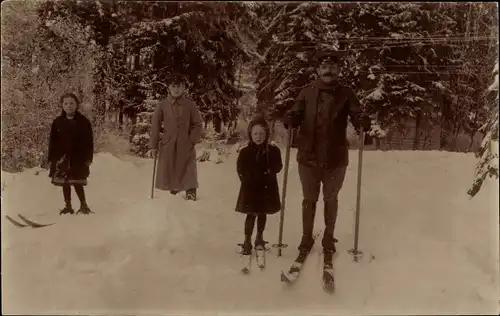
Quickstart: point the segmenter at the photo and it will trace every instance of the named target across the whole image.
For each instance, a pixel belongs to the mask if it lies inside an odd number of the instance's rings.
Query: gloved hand
[[[151,149],[148,154],[149,154],[150,159],[151,158],[155,158],[157,156],[158,150],[159,149]]]
[[[363,115],[359,117],[359,126],[363,128],[365,132],[370,130],[371,128],[371,121],[370,117]]]
[[[286,113],[284,117],[284,125],[287,129],[291,126],[293,129],[298,128],[302,121],[302,113],[295,111],[290,111]]]

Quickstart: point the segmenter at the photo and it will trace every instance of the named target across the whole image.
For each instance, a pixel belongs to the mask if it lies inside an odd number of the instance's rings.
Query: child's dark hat
[[[269,124],[265,117],[262,115],[256,115],[250,122],[248,128],[248,135],[251,142],[251,132],[254,126],[258,125],[263,126],[266,132],[266,143],[269,138],[270,128]]]

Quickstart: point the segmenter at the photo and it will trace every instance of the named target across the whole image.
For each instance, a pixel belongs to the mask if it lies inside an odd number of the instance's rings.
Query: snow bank
[[[254,264],[250,276],[241,276],[234,248],[243,238],[244,216],[233,211],[239,188],[239,180],[235,171],[236,155],[231,154],[223,164],[199,163],[199,202],[184,201],[183,194],[174,195],[156,190],[154,199],[149,198],[153,163],[151,159],[115,157],[108,154],[97,154],[87,189],[88,200],[95,214],[88,216],[58,216],[58,210],[62,205],[62,192],[50,184],[46,174],[34,175],[30,170],[16,175],[1,173],[7,184],[2,196],[2,213],[15,217],[20,213],[33,220],[55,225],[38,229],[18,228],[2,220],[3,313],[88,314],[189,314],[193,315],[230,313],[242,315],[246,312],[274,314],[433,314],[454,313],[497,314],[499,293],[498,220],[497,184],[490,181],[474,199],[468,199],[467,192],[473,178],[476,159],[473,154],[438,152],[391,151],[387,152],[367,151],[364,156],[360,232],[360,248],[364,253],[363,259],[355,264],[347,253],[353,244],[353,223],[356,205],[357,151],[351,151],[346,180],[339,197],[340,208],[336,231],[338,252],[335,261],[337,292],[332,296],[324,293],[320,287],[321,269],[320,241],[316,244],[300,278],[293,288],[283,287],[279,280],[280,270],[286,268],[295,257],[301,233],[301,189],[294,148],[291,155],[283,241],[289,245],[279,259],[274,251],[268,253],[266,270],[260,272]],[[277,242],[280,218],[269,216],[264,238],[271,243]],[[316,231],[323,230],[321,200],[316,218]]]

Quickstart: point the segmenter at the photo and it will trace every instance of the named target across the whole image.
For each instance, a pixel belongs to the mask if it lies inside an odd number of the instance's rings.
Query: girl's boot
[[[74,210],[73,210],[70,202],[66,202],[66,206],[60,211],[60,215],[67,214],[73,214],[75,213]]]
[[[250,255],[252,251],[252,249],[251,236],[245,236],[245,240],[243,244],[242,245],[242,254],[245,255]]]
[[[258,232],[255,241],[255,247],[265,247],[265,244],[268,243],[268,242],[263,239],[263,234],[261,231],[259,234]]]
[[[93,213],[90,209],[88,205],[86,204],[88,203],[82,203],[81,207],[80,208],[77,212],[77,214],[81,213],[85,215],[87,215],[91,213]]]

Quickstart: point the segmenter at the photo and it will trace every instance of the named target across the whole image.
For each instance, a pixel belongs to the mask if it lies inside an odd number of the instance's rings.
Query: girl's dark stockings
[[[251,237],[254,229],[256,217],[257,219],[257,234],[256,239],[258,240],[262,240],[267,220],[267,215],[265,214],[259,214],[258,216],[250,214],[247,214],[245,222],[245,242],[251,242]]]
[[[86,202],[85,193],[83,185],[79,184],[76,184],[72,186],[74,186],[75,190],[76,193],[82,206],[87,206]],[[71,207],[71,186],[69,185],[64,185],[63,188],[63,192],[64,198],[66,205],[66,207]]]

